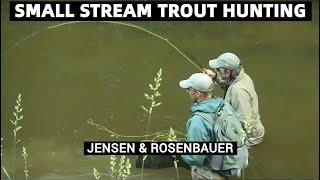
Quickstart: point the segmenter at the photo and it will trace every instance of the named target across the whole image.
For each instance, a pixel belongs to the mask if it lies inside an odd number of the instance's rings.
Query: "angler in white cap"
[[[192,101],[190,109],[192,113],[191,117],[188,119],[186,127],[187,133],[186,141],[193,142],[237,142],[237,159],[232,154],[230,157],[218,155],[183,155],[181,156],[184,162],[191,166],[191,171],[192,179],[226,179],[226,177],[235,176],[239,176],[242,169],[247,168],[248,152],[245,140],[246,134],[242,128],[241,124],[230,104],[221,98],[212,96],[214,84],[211,77],[204,73],[196,73],[191,75],[188,79],[180,81],[179,86],[186,90]]]
[[[258,99],[252,79],[246,74],[239,58],[235,54],[228,52],[221,54],[221,55],[215,59],[209,60],[209,65],[213,70],[213,71],[206,69],[205,73],[212,77],[214,81],[218,83],[225,91],[225,95],[224,99],[229,102],[235,111],[237,115],[240,120],[243,127],[247,134],[247,142],[249,146],[253,146],[262,142],[265,131],[264,127],[260,120],[259,110],[258,105]]]
[[[191,100],[195,103],[202,101],[206,99],[210,99],[212,96],[212,92],[214,85],[214,84],[211,77],[204,73],[194,73],[196,74],[192,74],[188,79],[180,81],[179,83],[180,87],[186,89],[190,96]]]

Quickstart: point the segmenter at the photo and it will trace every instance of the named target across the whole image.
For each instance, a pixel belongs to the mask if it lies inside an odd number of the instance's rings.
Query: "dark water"
[[[146,117],[140,106],[148,103],[143,96],[158,69],[163,68],[163,81],[160,90],[162,95],[159,99],[163,104],[153,112],[151,132],[172,128],[184,132],[186,120],[188,116],[189,99],[186,93],[178,87],[178,82],[197,70],[190,63],[163,41],[141,31],[123,26],[96,22],[72,24],[47,30],[48,26],[59,24],[59,22],[8,22],[8,3],[3,3],[1,9],[1,113],[1,135],[3,139],[4,156],[2,162],[10,172],[12,159],[12,125],[9,120],[14,118],[12,114],[18,93],[22,93],[24,118],[21,122],[23,127],[19,135],[17,166],[17,179],[23,179],[23,164],[20,154],[22,144],[26,146],[29,153],[30,179],[93,179],[92,170],[95,166],[102,174],[104,179],[108,179],[108,157],[83,157],[82,152],[82,143],[86,140],[113,140],[115,139],[85,122],[90,118],[121,134],[142,135],[146,130]],[[132,22],[170,39],[198,59],[204,66],[208,67],[208,60],[226,51],[236,52],[243,61],[246,71],[254,80],[259,99],[261,118],[266,130],[264,143],[252,150],[249,167],[245,173],[245,178],[262,179],[281,179],[304,178],[319,179],[318,148],[319,135],[318,124],[319,73],[318,8],[318,3],[314,3],[313,22]],[[145,170],[144,179],[175,179],[176,173],[174,168],[154,170]],[[140,169],[132,168],[132,175],[127,179],[140,179]],[[188,170],[180,169],[180,179],[190,179]],[[222,92],[217,88],[215,94],[221,96]]]

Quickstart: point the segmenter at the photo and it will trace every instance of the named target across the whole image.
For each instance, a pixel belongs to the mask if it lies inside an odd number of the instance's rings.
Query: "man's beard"
[[[225,91],[227,90],[229,86],[226,79],[228,78],[224,77],[220,76],[222,75],[217,75],[216,81],[217,83],[220,87],[222,89]]]

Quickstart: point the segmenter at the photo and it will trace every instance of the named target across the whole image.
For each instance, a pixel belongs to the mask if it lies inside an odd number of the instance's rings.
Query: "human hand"
[[[207,69],[203,69],[203,73],[207,74],[208,75],[212,78],[214,78],[216,75],[216,73],[211,70]]]

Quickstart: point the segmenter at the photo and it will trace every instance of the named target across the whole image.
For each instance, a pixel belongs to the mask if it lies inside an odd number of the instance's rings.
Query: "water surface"
[[[18,93],[22,93],[24,118],[21,123],[23,127],[19,135],[21,141],[17,146],[25,145],[29,151],[30,173],[31,179],[93,179],[92,168],[97,168],[104,178],[108,180],[108,157],[98,156],[83,157],[82,152],[82,143],[86,140],[114,140],[114,138],[90,125],[86,121],[90,118],[121,134],[134,135],[143,135],[146,130],[146,116],[139,106],[149,103],[144,98],[143,94],[148,91],[148,83],[152,82],[155,74],[159,68],[163,68],[163,81],[160,89],[162,105],[153,112],[151,128],[151,132],[172,128],[184,132],[186,120],[189,116],[189,107],[190,101],[185,91],[178,87],[178,82],[198,70],[165,42],[141,31],[123,26],[96,22],[72,24],[48,30],[44,29],[60,22],[8,22],[8,3],[2,3],[1,44],[1,134],[3,138],[4,158],[2,162],[10,171],[12,156],[12,126],[8,120],[14,118],[12,114]],[[208,60],[226,51],[236,52],[242,60],[246,71],[254,80],[259,99],[261,119],[267,130],[264,142],[252,150],[249,167],[245,173],[246,178],[263,179],[318,178],[318,132],[318,105],[319,101],[318,66],[319,47],[318,34],[318,4],[314,3],[313,22],[133,22],[173,41],[200,61],[204,66],[208,67]],[[145,170],[144,179],[175,179],[175,168],[154,170]],[[23,163],[19,154],[17,162],[17,180],[23,177]],[[179,169],[181,179],[190,179],[190,171],[183,169]],[[133,173],[128,179],[139,179],[140,169],[133,168]],[[221,96],[222,92],[216,87],[216,95]]]

